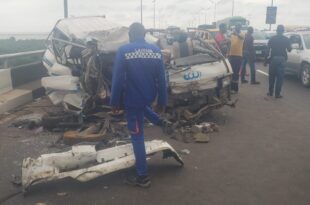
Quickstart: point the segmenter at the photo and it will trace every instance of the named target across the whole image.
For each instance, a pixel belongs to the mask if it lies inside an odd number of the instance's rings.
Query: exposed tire
[[[304,64],[302,67],[300,76],[301,82],[304,85],[302,86],[309,87],[310,87],[310,64]]]

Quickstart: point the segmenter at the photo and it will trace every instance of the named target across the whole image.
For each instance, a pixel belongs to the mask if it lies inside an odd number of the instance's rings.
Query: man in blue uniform
[[[133,23],[129,29],[129,35],[130,43],[119,48],[114,64],[113,72],[112,85],[111,104],[114,112],[118,112],[120,107],[122,106],[121,102],[123,100],[127,116],[128,128],[131,134],[131,138],[136,162],[136,167],[137,177],[126,180],[130,184],[142,187],[149,187],[151,183],[150,179],[148,175],[144,137],[144,117],[148,118],[153,124],[160,125],[162,122],[156,113],[154,113],[150,107],[153,102],[157,99],[157,107],[158,111],[162,111],[166,105],[167,101],[167,93],[163,58],[160,49],[155,46],[150,44],[145,41],[145,30],[142,24],[138,23]]]
[[[275,89],[275,98],[282,98],[281,92],[283,81],[284,75],[284,71],[288,57],[287,52],[291,52],[292,49],[291,44],[288,38],[283,35],[285,31],[285,29],[283,25],[278,25],[277,30],[277,35],[273,36],[269,41],[264,65],[267,66],[268,60],[270,64],[269,67],[269,92],[266,94],[269,96],[273,96]]]

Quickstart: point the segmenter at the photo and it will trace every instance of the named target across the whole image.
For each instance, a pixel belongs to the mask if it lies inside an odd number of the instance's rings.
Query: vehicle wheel
[[[303,86],[308,87],[310,87],[310,65],[308,64],[306,64],[302,66],[301,75],[301,81],[303,85]]]

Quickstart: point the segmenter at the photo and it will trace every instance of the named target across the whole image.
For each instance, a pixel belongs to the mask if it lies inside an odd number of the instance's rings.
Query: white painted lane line
[[[263,71],[258,69],[257,72],[258,72],[266,76],[269,76],[269,74]]]

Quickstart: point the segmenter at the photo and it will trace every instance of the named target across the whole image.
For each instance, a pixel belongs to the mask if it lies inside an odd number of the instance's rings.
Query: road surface
[[[154,205],[188,204],[205,205],[310,205],[310,199],[309,191],[310,187],[310,133],[309,129],[310,121],[310,89],[305,88],[293,77],[286,77],[283,92],[284,99],[277,100],[266,97],[267,89],[267,76],[262,73],[268,70],[258,63],[258,79],[262,85],[241,85],[241,89],[238,95],[239,101],[235,109],[225,108],[214,112],[208,116],[208,120],[218,123],[220,127],[220,133],[211,135],[211,142],[207,144],[183,143],[163,136],[160,130],[156,128],[147,128],[147,138],[152,139],[157,138],[166,140],[178,150],[187,149],[191,151],[189,155],[182,155],[186,165],[181,169],[173,159],[162,160],[159,155],[151,159],[149,167],[152,179],[152,188],[144,189],[129,187],[123,184],[123,176],[129,171],[123,171],[104,176],[87,183],[81,183],[71,180],[64,180],[42,185],[34,186],[26,199],[20,194],[8,200],[3,204],[10,205],[43,203],[57,205],[61,204],[86,205],[102,204],[129,205],[143,204]],[[47,142],[57,138],[57,134],[45,134],[35,135],[32,131],[8,128],[10,116],[1,119],[0,147],[1,163],[0,188],[0,198],[17,190],[9,181],[12,174],[19,174],[21,159],[30,156],[35,157],[50,150]],[[58,196],[57,193],[66,192],[67,196]],[[40,101],[33,104],[40,105]]]

